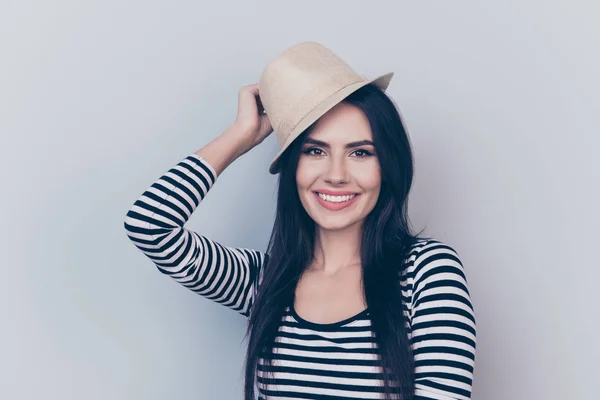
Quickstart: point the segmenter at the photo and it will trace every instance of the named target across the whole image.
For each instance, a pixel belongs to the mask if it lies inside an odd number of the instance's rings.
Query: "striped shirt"
[[[269,255],[254,249],[225,246],[185,227],[185,223],[216,181],[216,170],[205,160],[193,152],[157,179],[135,202],[127,212],[124,224],[127,235],[136,247],[149,258],[159,270],[190,290],[248,317],[257,287],[261,282],[261,270]],[[407,305],[404,311],[410,341],[415,359],[415,399],[470,399],[475,360],[476,338],[475,314],[470,298],[465,271],[457,253],[451,246],[434,239],[421,239],[410,251],[407,267],[399,276],[400,288]],[[381,372],[368,309],[342,321],[326,324],[307,321],[298,315],[291,303],[282,316],[274,353],[274,379],[263,377],[260,358],[257,373],[258,399],[383,399],[383,383],[378,378]]]

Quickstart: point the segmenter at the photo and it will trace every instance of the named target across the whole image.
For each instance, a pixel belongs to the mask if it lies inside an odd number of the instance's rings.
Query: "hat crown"
[[[283,146],[290,134],[306,115],[324,100],[345,87],[366,80],[363,76],[354,71],[351,67],[329,49],[321,44],[314,42],[302,42],[291,47],[269,62],[261,74],[259,82],[259,89],[260,99],[279,142]]]

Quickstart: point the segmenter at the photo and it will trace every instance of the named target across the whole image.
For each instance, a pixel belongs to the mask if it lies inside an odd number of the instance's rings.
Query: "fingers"
[[[266,114],[264,107],[262,104],[259,94],[259,84],[257,83],[256,83],[240,87],[239,93],[240,97],[246,92],[250,93],[254,96],[257,106],[259,115],[260,114]]]
[[[254,94],[254,95],[258,95],[259,89],[259,85],[258,83],[254,83],[254,84],[247,85],[240,88],[240,92],[243,91],[248,91]]]

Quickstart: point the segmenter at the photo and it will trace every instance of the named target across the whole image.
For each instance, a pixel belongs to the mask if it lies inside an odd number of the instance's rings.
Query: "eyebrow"
[[[346,144],[344,147],[346,149],[365,145],[369,145],[374,146],[373,142],[369,140],[362,140],[358,141],[352,142]],[[305,143],[309,144],[313,144],[328,148],[330,147],[329,144],[323,141],[318,140],[310,138],[307,138],[305,142]]]

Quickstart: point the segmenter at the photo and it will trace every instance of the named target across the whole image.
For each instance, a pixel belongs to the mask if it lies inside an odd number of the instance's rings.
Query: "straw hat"
[[[272,161],[269,168],[271,175],[280,172],[278,160],[291,143],[307,128],[342,100],[363,86],[373,83],[385,92],[394,74],[389,72],[369,80],[356,72],[333,52],[321,44],[310,41],[294,45],[269,62],[260,76],[259,85],[259,98],[282,148]]]

